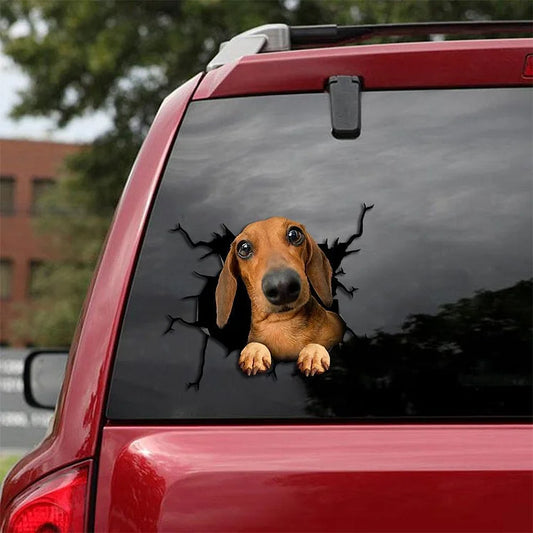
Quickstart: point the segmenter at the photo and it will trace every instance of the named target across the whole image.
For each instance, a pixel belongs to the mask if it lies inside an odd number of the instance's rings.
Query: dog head
[[[306,304],[311,296],[309,281],[324,305],[330,306],[332,302],[332,268],[326,256],[307,232],[303,225],[281,217],[275,217],[251,223],[236,237],[232,244],[220,275],[216,290],[217,325],[222,329],[229,319],[237,287],[237,280],[240,276],[247,289],[252,305],[265,313],[280,313],[296,309]]]

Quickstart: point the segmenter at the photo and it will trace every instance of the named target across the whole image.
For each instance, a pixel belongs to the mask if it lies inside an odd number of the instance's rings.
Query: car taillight
[[[14,500],[7,511],[2,531],[10,533],[67,533],[84,531],[86,527],[85,521],[87,502],[87,493],[89,474],[89,464],[85,463],[54,474],[38,482],[28,490]]]
[[[530,54],[526,56],[525,64],[524,62],[523,75],[525,77],[533,77],[533,54]]]

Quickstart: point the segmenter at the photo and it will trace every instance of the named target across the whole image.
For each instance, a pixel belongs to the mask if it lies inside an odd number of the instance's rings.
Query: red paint
[[[81,320],[72,345],[62,393],[60,397],[53,431],[39,446],[19,463],[7,479],[0,506],[1,513],[10,500],[28,485],[49,472],[69,463],[94,456],[100,431],[109,372],[119,324],[136,256],[143,230],[160,175],[164,167],[167,154],[191,96],[202,75],[198,75],[166,98],[157,115],[130,174],[106,241],[105,248],[87,296]]]
[[[96,531],[148,530],[177,531],[267,531],[286,529],[302,531],[527,531],[532,519],[533,483],[532,435],[528,426],[302,426],[259,427],[105,427],[97,493],[95,527]]]
[[[505,86],[512,85],[531,85],[531,81],[522,77],[525,58],[533,46],[533,39],[517,39],[515,40],[430,42],[363,46],[319,49],[248,56],[208,73],[202,81],[194,96],[194,100],[256,94],[313,91],[323,91],[328,77],[335,75],[357,75],[363,77],[365,90],[423,88]]]

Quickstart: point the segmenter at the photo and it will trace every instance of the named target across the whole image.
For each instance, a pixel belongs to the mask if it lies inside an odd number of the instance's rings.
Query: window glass
[[[0,214],[5,215],[9,215],[14,213],[15,209],[15,178],[8,176],[0,176]]]
[[[31,209],[32,213],[36,214],[41,213],[48,209],[45,203],[46,197],[55,185],[55,181],[50,178],[37,178],[32,181],[32,204]]]
[[[36,298],[42,294],[40,287],[44,273],[44,262],[41,260],[32,260],[29,264],[28,296],[31,298]]]
[[[172,151],[155,203],[138,263],[120,336],[107,413],[117,419],[343,418],[362,419],[515,417],[531,414],[532,140],[531,97],[530,89],[487,89],[363,93],[361,135],[356,141],[332,138],[328,94],[281,95],[192,102]],[[288,351],[274,358],[268,371],[249,376],[239,366],[239,353],[247,344],[249,330],[274,350]],[[293,342],[331,346],[327,365],[313,352],[323,373],[306,376],[304,363],[286,347]],[[302,304],[298,328],[287,329],[281,318],[305,297],[305,287],[316,304]],[[333,271],[330,303],[322,273],[327,270],[324,255]],[[246,225],[273,217],[287,217],[254,225],[230,245]],[[339,337],[337,316],[345,322],[345,333]]]
[[[13,263],[11,259],[0,259],[0,299],[5,300],[10,299],[12,294]]]

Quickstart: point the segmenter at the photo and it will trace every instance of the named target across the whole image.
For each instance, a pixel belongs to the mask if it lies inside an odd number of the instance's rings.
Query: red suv
[[[363,27],[290,27],[279,24],[256,28],[229,41],[206,69],[166,98],[135,162],[114,219],[72,344],[53,426],[44,441],[12,470],[5,483],[1,502],[2,528],[7,531],[442,531],[531,531],[533,498],[532,365],[532,39],[512,38],[333,46],[384,33],[467,34],[495,31],[531,33],[531,23],[442,24]],[[26,364],[27,397],[41,404],[35,371],[54,358],[40,354]]]

